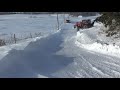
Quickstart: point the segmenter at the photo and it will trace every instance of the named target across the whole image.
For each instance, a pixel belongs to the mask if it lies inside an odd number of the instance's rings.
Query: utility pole
[[[57,15],[57,28],[59,31],[59,21],[58,12]]]
[[[64,21],[65,24],[65,14],[63,15]]]

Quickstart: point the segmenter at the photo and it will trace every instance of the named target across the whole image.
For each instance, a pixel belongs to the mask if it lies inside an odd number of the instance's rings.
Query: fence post
[[[14,40],[16,44],[16,35],[14,33]]]
[[[32,38],[32,34],[30,32],[30,38]]]
[[[39,34],[35,33],[35,37],[38,37],[38,35]]]

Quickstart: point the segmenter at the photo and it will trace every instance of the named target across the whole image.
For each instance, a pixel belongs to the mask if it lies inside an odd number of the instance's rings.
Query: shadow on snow
[[[9,54],[4,57],[0,62],[0,77],[10,77],[14,78],[19,77],[37,77],[38,74],[43,75],[48,77],[52,77],[52,73],[53,73],[65,67],[69,64],[73,62],[73,57],[66,57],[62,55],[56,55],[55,53],[61,49],[60,45],[63,41],[60,33],[58,33],[51,36],[44,38],[41,39],[36,41],[37,42],[32,42],[23,50],[16,50],[14,49],[9,52]]]

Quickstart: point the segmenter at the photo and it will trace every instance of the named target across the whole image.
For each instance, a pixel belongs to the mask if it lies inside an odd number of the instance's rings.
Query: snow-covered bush
[[[105,36],[109,37],[113,36],[117,34],[119,34],[120,30],[120,12],[101,12],[102,15],[100,17],[96,18],[96,21],[98,21],[102,22],[105,26],[105,27],[109,27],[108,31],[107,29],[106,32],[107,35]]]

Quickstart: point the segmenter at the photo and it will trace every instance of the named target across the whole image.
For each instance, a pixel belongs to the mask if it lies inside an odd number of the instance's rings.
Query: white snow
[[[120,41],[119,42],[115,41],[117,42],[113,42],[113,39],[112,38],[108,38],[102,35],[99,35],[99,33],[101,30],[102,32],[101,27],[105,28],[101,25],[103,24],[100,24],[96,23],[94,27],[86,30],[80,30],[80,32],[77,32],[77,36],[76,37],[77,41],[76,42],[77,46],[79,46],[83,48],[87,48],[86,49],[101,53],[103,53],[109,55],[120,57],[120,46],[116,45],[116,44],[114,45],[113,43],[119,43]]]
[[[17,35],[16,36],[16,38],[21,39],[27,38],[31,36],[30,35],[31,33],[32,37],[36,37],[37,35],[42,36],[47,34],[51,34],[56,32],[57,27],[57,23],[55,22],[57,22],[56,17],[51,16],[47,14],[33,15],[29,14],[31,15],[27,14],[26,15],[22,14],[14,14],[12,15],[0,15],[0,39],[2,39],[6,41],[7,42],[11,41],[14,36],[13,34]],[[60,26],[62,25],[64,21],[62,20],[64,19],[62,15],[59,15],[59,20]],[[33,18],[30,17],[35,17]],[[8,42],[7,44],[9,44]]]
[[[105,37],[104,33],[101,33],[101,29],[104,29],[103,25],[95,22],[95,26],[91,28],[87,29],[80,30],[80,32],[77,32],[73,27],[75,21],[76,23],[77,19],[81,19],[77,17],[70,17],[71,23],[62,24],[60,28],[60,30],[55,30],[57,29],[53,28],[55,22],[54,21],[56,17],[56,15],[34,15],[31,17],[28,15],[21,15],[17,14],[19,15],[10,15],[0,16],[2,20],[3,19],[7,21],[0,21],[1,25],[1,27],[5,25],[7,29],[5,29],[5,32],[1,29],[0,29],[2,33],[8,33],[9,31],[12,32],[20,33],[27,30],[30,32],[33,30],[37,31],[46,32],[42,36],[33,38],[26,39],[21,41],[16,44],[9,45],[0,47],[0,77],[11,78],[21,77],[30,78],[28,77],[37,78],[57,78],[55,77],[62,78],[115,78],[119,78],[120,76],[120,63],[119,46],[113,46],[112,43],[116,41],[115,40],[113,41],[109,38]],[[82,19],[87,18],[89,18],[94,19],[96,16],[92,17],[82,17]],[[62,23],[63,18],[61,14],[61,18],[60,19]],[[18,31],[15,30],[14,26],[15,24]],[[110,45],[105,45],[106,41]],[[116,55],[118,56],[116,57],[112,57]],[[27,23],[32,23],[30,24],[26,24],[27,21]],[[30,27],[32,29],[29,31]],[[39,27],[39,29],[35,28]]]
[[[24,49],[30,42],[34,42],[39,39],[43,37],[35,37],[37,38],[29,39],[25,40],[20,42],[16,44],[9,45],[0,47],[0,59],[1,59],[8,54],[10,50],[14,49],[19,50],[24,50]]]
[[[78,18],[82,18],[81,14],[79,17],[78,15]]]

